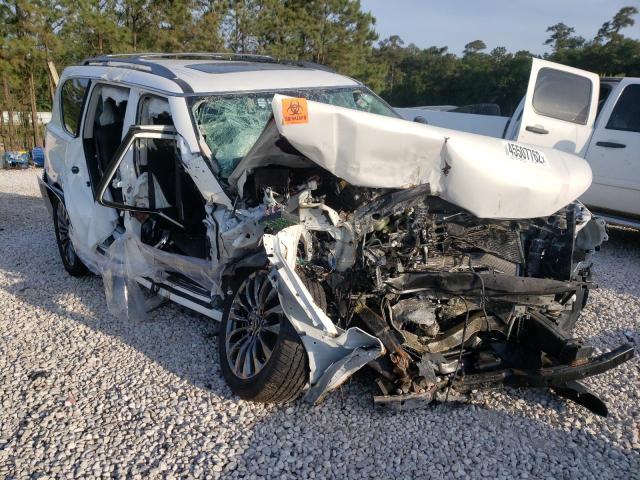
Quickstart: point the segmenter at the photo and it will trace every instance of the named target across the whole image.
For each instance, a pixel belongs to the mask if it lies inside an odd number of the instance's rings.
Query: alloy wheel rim
[[[236,293],[231,305],[225,333],[225,342],[227,362],[234,375],[241,379],[246,380],[253,378],[261,372],[271,356],[277,342],[283,313],[277,293],[266,272],[256,272],[247,278],[242,284]]]

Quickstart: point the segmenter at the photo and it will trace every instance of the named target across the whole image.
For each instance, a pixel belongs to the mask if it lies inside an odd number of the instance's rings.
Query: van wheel
[[[71,275],[75,277],[80,277],[88,274],[88,269],[82,262],[76,253],[69,234],[71,226],[70,218],[63,202],[58,200],[55,203],[53,211],[53,220],[56,239],[60,256],[65,270]]]
[[[296,398],[302,391],[308,381],[309,371],[306,352],[301,340],[283,312],[276,290],[270,281],[266,270],[259,270],[250,275],[237,287],[227,303],[222,319],[219,337],[220,364],[223,375],[233,391],[243,399],[266,403],[286,403]]]

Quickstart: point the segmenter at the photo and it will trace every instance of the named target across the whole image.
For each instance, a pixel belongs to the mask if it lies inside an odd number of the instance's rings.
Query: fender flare
[[[44,199],[48,199],[49,202],[45,201],[45,205],[50,214],[53,215],[53,210],[54,198],[56,199],[64,204],[64,194],[63,190],[59,187],[55,185],[50,184],[47,177],[46,172],[45,172],[42,177],[38,177],[38,182],[41,194]]]

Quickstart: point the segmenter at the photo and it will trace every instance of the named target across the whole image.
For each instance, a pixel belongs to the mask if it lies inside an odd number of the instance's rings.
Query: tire
[[[234,289],[225,306],[218,337],[221,372],[234,393],[243,399],[264,403],[286,403],[298,397],[308,382],[309,370],[306,351],[298,335],[282,311],[276,291],[270,281],[266,270],[259,270],[250,274]],[[316,303],[323,308],[327,305],[324,293],[319,284],[309,284],[305,281]]]
[[[59,252],[64,268],[71,276],[80,277],[87,275],[89,272],[87,268],[80,259],[75,251],[69,235],[69,230],[71,227],[69,216],[63,201],[57,200],[53,202],[53,220],[56,239]]]

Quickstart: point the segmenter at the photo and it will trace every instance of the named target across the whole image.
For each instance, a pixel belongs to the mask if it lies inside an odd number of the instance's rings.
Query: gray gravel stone
[[[555,478],[640,478],[640,371],[638,359],[586,382],[608,402],[611,415],[605,420],[543,391],[509,389],[477,393],[469,403],[440,405],[398,414],[373,410],[370,397],[374,389],[370,378],[363,372],[316,408],[299,401],[282,408],[244,402],[233,396],[219,373],[214,323],[174,306],[162,307],[142,322],[116,318],[108,315],[101,281],[98,277],[75,279],[64,273],[55,244],[53,227],[40,198],[36,178],[42,170],[0,171],[0,478],[185,478]],[[601,350],[640,338],[640,233],[627,230],[611,230],[611,239],[596,258],[595,279],[602,287],[594,292],[576,332]]]

